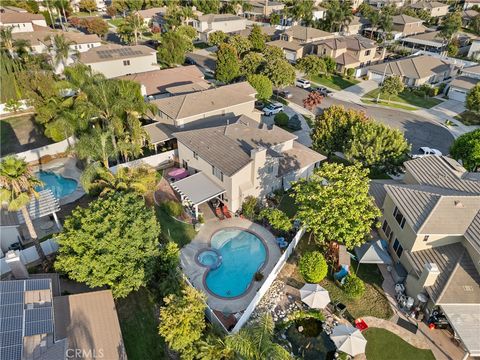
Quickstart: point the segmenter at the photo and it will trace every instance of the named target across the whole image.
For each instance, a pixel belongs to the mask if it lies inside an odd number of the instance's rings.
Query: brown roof
[[[128,46],[124,46],[113,44],[109,44],[93,48],[85,52],[80,53],[80,62],[87,64],[99,62],[104,62],[114,60],[126,59],[130,59],[136,57],[141,57],[150,55],[156,53],[155,50],[143,45]]]
[[[410,7],[418,9],[432,9],[442,7],[447,7],[450,5],[443,3],[442,3],[435,1],[420,1],[420,2],[410,5]]]
[[[450,83],[451,88],[452,87],[460,88],[462,89],[469,90],[476,86],[480,81],[479,79],[475,79],[465,76],[460,76],[456,78]]]
[[[122,76],[121,79],[130,80],[134,81],[145,86],[146,90],[147,96],[165,92],[167,88],[177,86],[196,83],[200,83],[206,85],[209,83],[204,80],[204,74],[194,65],[187,66],[184,66],[167,69],[156,70],[135,74]]]
[[[47,27],[35,26],[35,31],[31,32],[12,33],[12,37],[15,41],[20,39],[29,41],[30,45],[33,46],[41,44],[45,44],[47,45],[51,43],[50,37],[57,35],[63,35],[66,39],[78,44],[96,43],[100,43],[101,39],[95,34],[86,34],[79,32],[74,31],[70,31],[66,32],[58,30],[53,30]]]
[[[296,25],[287,29],[284,33],[289,36],[291,36],[296,39],[302,42],[308,42],[317,40],[321,38],[330,38],[334,37],[334,34],[320,30],[315,28],[302,26],[300,25]]]
[[[289,173],[293,171],[301,169],[318,162],[326,160],[325,156],[301,144],[296,141],[294,141],[292,149],[287,150],[282,153],[283,157],[280,159],[279,170],[279,175],[284,175]]]
[[[55,326],[55,335],[57,339],[67,338],[69,349],[80,349],[98,354],[102,353],[102,358],[109,359],[127,359],[124,347],[121,331],[113,298],[110,290],[103,290],[54,298]]]
[[[236,15],[230,14],[207,14],[198,17],[198,21],[210,23],[217,22],[233,21],[240,20],[245,20],[245,18]]]
[[[161,7],[159,7],[151,8],[143,10],[138,10],[137,13],[145,19],[153,18],[153,17],[157,16],[157,14],[161,15],[165,15],[167,13],[167,9],[169,9],[165,6]]]
[[[414,23],[423,22],[423,20],[413,17],[404,14],[400,14],[400,15],[393,16],[393,23],[395,24],[402,25]]]
[[[44,16],[40,14],[34,14],[26,12],[20,12],[16,11],[6,8],[1,8],[5,10],[4,11],[4,12],[0,14],[0,22],[4,24],[21,23],[27,23],[32,21],[33,20],[45,20]]]
[[[465,238],[472,244],[479,253],[480,251],[480,210],[476,215],[465,233]]]
[[[421,79],[445,72],[449,70],[450,66],[447,62],[431,56],[425,55],[418,56],[410,57],[394,61],[375,65],[368,67],[369,71],[383,74],[384,72],[388,76],[392,75],[417,79]]]
[[[480,75],[480,65],[474,65],[472,66],[463,68],[462,72],[465,73],[469,73],[476,74]]]
[[[273,26],[260,26],[260,27],[262,34],[269,36],[277,35],[278,34],[282,32]],[[248,37],[250,34],[252,30],[252,27],[249,27],[245,29],[240,31],[239,34],[240,35],[246,37]]]
[[[267,45],[279,47],[279,48],[284,49],[295,51],[295,52],[303,48],[303,46],[299,42],[294,40],[292,41],[278,40],[274,40],[276,41],[267,42]]]

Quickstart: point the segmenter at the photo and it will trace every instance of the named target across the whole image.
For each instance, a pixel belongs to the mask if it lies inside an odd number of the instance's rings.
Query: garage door
[[[370,75],[370,79],[371,79],[379,83],[382,81],[383,75],[371,72],[369,73]]]
[[[285,55],[287,60],[291,62],[295,62],[296,60],[296,53],[288,51],[285,51]]]
[[[458,101],[465,102],[466,98],[466,91],[451,87],[449,92],[448,95],[449,99],[450,99]]]

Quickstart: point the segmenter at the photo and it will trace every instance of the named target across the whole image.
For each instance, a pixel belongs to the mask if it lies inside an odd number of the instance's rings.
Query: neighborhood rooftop
[[[155,50],[146,46],[142,45],[128,46],[124,46],[113,44],[105,45],[95,47],[87,51],[80,54],[81,62],[86,63],[90,63],[103,62],[112,60],[116,60],[127,59],[149,55],[156,52]]]
[[[370,71],[381,74],[385,73],[388,76],[392,75],[417,79],[424,78],[436,74],[445,72],[449,69],[451,65],[445,61],[432,56],[424,55],[420,55],[401,59],[381,64],[373,65],[369,67]]]

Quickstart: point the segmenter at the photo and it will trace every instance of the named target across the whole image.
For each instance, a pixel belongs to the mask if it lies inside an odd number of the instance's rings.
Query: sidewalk
[[[284,111],[289,117],[291,117],[296,114],[301,115],[299,116],[301,123],[302,129],[292,133],[298,137],[297,141],[302,144],[308,147],[312,147],[312,141],[310,135],[311,130],[308,124],[302,115],[305,115],[314,119],[315,115],[308,110],[292,102],[289,102],[288,106],[285,106]]]
[[[373,80],[360,81],[362,82],[344,89],[333,93],[332,97],[339,100],[346,101],[350,101],[361,104],[361,97],[367,93],[375,89],[379,86],[377,82]]]

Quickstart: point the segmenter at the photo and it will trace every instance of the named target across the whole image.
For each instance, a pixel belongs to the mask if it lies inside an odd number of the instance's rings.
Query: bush
[[[242,205],[242,213],[246,218],[251,219],[251,220],[255,218],[257,209],[258,203],[256,198],[252,196],[247,196],[244,201]]]
[[[348,78],[352,78],[354,76],[355,70],[354,68],[349,68],[346,70],[346,74]]]
[[[276,125],[282,127],[286,127],[288,124],[289,118],[287,114],[283,112],[279,112],[281,113],[276,114],[274,118],[274,121]]]
[[[179,217],[182,213],[183,211],[183,207],[179,202],[171,200],[167,201],[163,204],[163,205],[168,214],[175,217]]]
[[[287,232],[291,230],[293,226],[291,221],[285,213],[279,209],[265,208],[259,213],[259,218],[265,220],[269,223],[272,228],[278,231],[282,231]]]
[[[324,279],[327,274],[328,268],[327,263],[324,257],[319,251],[314,251],[305,253],[301,258],[299,262],[299,270],[302,276],[306,282],[313,283],[317,283]]]
[[[357,299],[361,297],[364,293],[365,291],[365,286],[363,281],[354,274],[349,274],[345,279],[344,286],[343,284],[343,289],[347,296],[348,297],[352,299]]]
[[[288,120],[288,128],[289,128],[294,131],[301,130],[301,121],[299,117],[300,116],[296,114]]]

